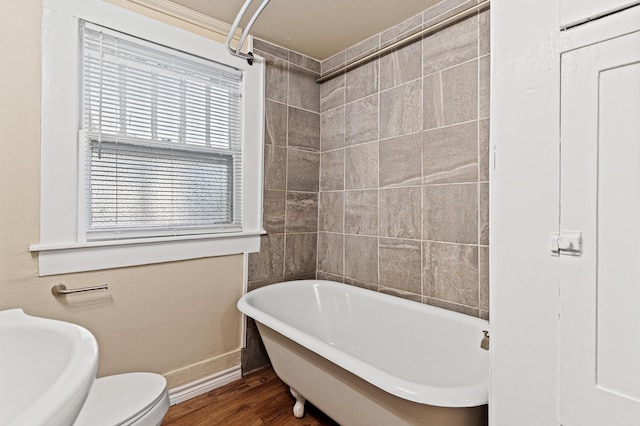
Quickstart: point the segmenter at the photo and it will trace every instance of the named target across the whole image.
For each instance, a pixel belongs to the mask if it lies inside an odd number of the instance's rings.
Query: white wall
[[[554,425],[557,418],[557,295],[559,280],[557,260],[549,255],[548,240],[551,233],[559,227],[559,114],[560,60],[557,47],[559,31],[557,2],[552,0],[528,1],[495,0],[491,6],[492,68],[491,143],[495,153],[491,178],[491,261],[492,387],[490,399],[490,419],[493,426]]]

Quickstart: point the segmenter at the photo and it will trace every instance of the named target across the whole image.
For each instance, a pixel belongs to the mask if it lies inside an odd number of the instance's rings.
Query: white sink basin
[[[94,336],[87,330],[77,325],[65,322],[26,315],[20,308],[0,312],[0,425],[59,426],[69,426],[74,422],[88,394],[96,375],[98,356],[98,347]]]

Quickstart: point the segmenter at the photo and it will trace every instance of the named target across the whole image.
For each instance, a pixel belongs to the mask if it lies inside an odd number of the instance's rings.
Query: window
[[[142,237],[152,235],[172,235],[238,231],[242,229],[242,149],[240,141],[242,73],[235,69],[123,35],[89,23],[83,23],[83,46],[82,63],[84,140],[80,140],[84,150],[86,199],[84,208],[87,219],[87,240]]]
[[[230,56],[221,44],[99,0],[43,0],[43,44],[41,184],[41,241],[29,248],[39,254],[40,275],[46,275],[257,251],[262,230],[262,155],[264,62],[258,57],[251,67],[246,61]]]

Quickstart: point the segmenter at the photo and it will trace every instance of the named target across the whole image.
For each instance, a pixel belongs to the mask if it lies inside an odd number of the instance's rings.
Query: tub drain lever
[[[489,339],[490,339],[488,330],[483,330],[484,336],[482,340],[480,345],[481,349],[488,350],[489,350]]]

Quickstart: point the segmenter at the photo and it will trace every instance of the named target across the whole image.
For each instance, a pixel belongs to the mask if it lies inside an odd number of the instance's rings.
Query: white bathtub
[[[424,424],[454,426],[486,425],[489,376],[489,352],[480,348],[484,330],[488,330],[488,321],[387,295],[331,281],[307,280],[275,284],[251,291],[238,301],[238,309],[255,320],[276,374],[291,387],[297,402],[293,412],[299,417],[303,415],[305,398],[342,425],[409,425]]]

